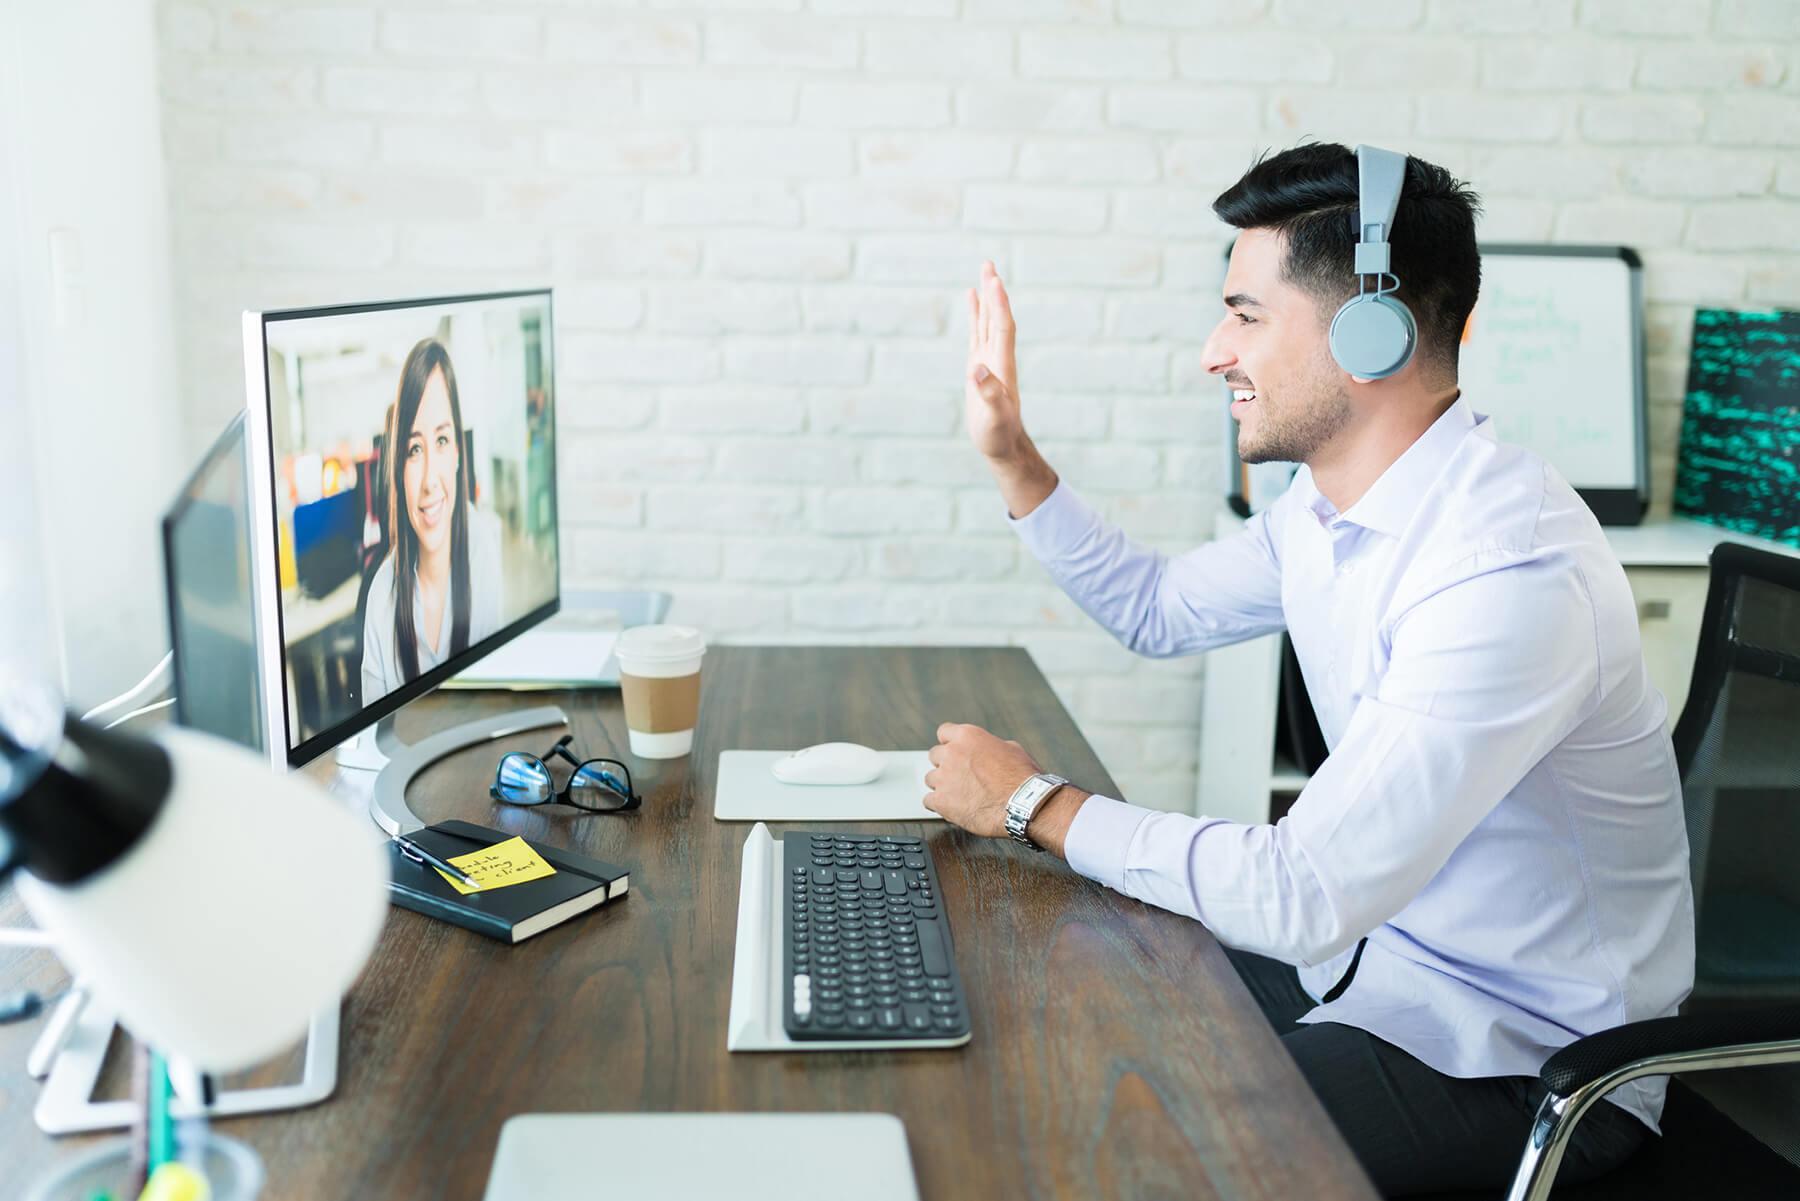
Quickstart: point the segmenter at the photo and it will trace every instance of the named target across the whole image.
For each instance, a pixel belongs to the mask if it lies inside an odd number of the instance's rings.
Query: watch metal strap
[[[1042,850],[1026,833],[1029,822],[1045,800],[1057,790],[1068,783],[1068,779],[1049,773],[1038,773],[1024,781],[1009,798],[1006,808],[1006,829],[1013,839],[1037,850]]]

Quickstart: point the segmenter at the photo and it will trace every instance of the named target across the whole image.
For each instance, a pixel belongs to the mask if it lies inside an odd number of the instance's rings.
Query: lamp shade
[[[366,820],[302,777],[273,774],[265,759],[206,735],[170,727],[155,738],[167,760],[166,795],[139,836],[110,863],[72,883],[50,883],[26,868],[14,880],[33,917],[56,937],[58,954],[139,1040],[213,1073],[234,1070],[265,1060],[297,1042],[315,1012],[337,1001],[354,980],[380,932],[387,908],[387,868],[378,835]]]

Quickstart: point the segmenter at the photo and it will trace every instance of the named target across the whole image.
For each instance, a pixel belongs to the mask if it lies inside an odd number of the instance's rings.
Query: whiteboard
[[[1647,496],[1641,270],[1636,254],[1621,246],[1483,245],[1481,292],[1465,330],[1459,356],[1459,385],[1474,410],[1492,416],[1499,439],[1537,451],[1581,492]],[[1588,496],[1599,512],[1598,496]]]

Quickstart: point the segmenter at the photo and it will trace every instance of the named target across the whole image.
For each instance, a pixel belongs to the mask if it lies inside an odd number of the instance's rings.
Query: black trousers
[[[1465,1079],[1445,1075],[1365,1031],[1334,1023],[1298,1024],[1297,1019],[1316,1005],[1300,986],[1295,968],[1263,957],[1227,949],[1229,958],[1352,1150],[1385,1197],[1401,1197],[1460,1190],[1489,1190],[1501,1197],[1516,1171],[1536,1109],[1547,1090],[1535,1076],[1509,1076]],[[1608,1102],[1596,1105],[1578,1125],[1557,1177],[1559,1183],[1591,1179],[1621,1164],[1652,1134],[1637,1118]]]

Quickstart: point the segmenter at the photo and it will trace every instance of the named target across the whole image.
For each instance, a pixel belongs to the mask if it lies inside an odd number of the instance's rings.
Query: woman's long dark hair
[[[404,474],[412,427],[430,375],[442,372],[451,410],[458,461],[453,502],[451,550],[451,598],[454,614],[450,651],[452,657],[467,649],[469,642],[470,609],[469,520],[467,511],[468,481],[463,428],[456,379],[447,348],[437,338],[425,338],[412,347],[403,365],[386,446],[390,460],[388,517],[394,543],[394,624],[396,655],[403,679],[412,680],[420,674],[414,611],[415,583],[420,545],[408,514]]]

